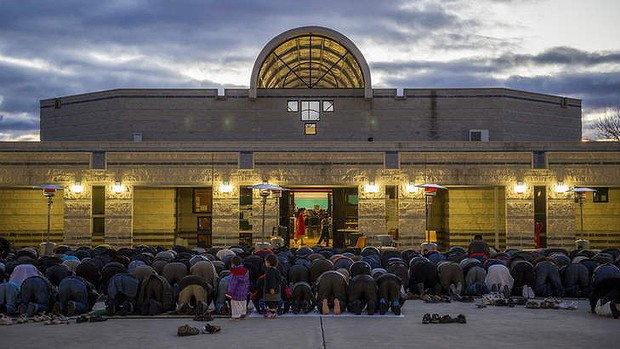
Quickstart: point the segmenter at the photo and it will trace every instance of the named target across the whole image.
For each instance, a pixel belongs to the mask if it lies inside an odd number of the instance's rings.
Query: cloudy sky
[[[374,87],[404,88],[504,87],[579,98],[583,100],[584,137],[593,138],[592,121],[620,103],[620,0],[353,0],[349,1],[329,0],[298,1],[288,0],[192,0],[188,1],[136,0],[85,1],[81,0],[0,0],[0,141],[39,140],[39,100],[49,98],[115,88],[201,88],[248,87],[253,63],[263,46],[278,33],[300,26],[313,25],[325,26],[337,30],[352,40],[365,56],[370,66]]]

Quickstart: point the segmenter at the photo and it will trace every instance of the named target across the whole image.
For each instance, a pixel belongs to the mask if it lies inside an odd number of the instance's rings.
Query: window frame
[[[596,187],[592,189],[596,190],[593,194],[592,202],[595,203],[608,203],[609,201],[609,188],[607,187]]]
[[[321,113],[321,100],[301,100],[300,107],[300,113],[301,121],[320,121]],[[307,107],[304,107],[304,104],[307,104]],[[316,114],[316,118],[312,117]]]
[[[298,113],[299,111],[299,100],[288,100],[287,103],[287,112],[293,113],[292,112]],[[292,105],[294,105],[294,108],[291,108]]]
[[[304,135],[313,136],[317,134],[318,132],[316,123],[311,123],[308,122],[304,123]],[[313,132],[311,131],[309,130],[313,130]]]

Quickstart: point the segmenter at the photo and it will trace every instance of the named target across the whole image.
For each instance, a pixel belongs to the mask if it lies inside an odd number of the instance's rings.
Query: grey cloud
[[[496,61],[499,65],[506,67],[517,66],[531,64],[538,64],[551,65],[556,64],[588,66],[609,63],[620,64],[620,52],[588,52],[569,47],[554,47],[536,55],[514,54],[506,54],[498,58]]]
[[[504,87],[536,92],[563,95],[582,99],[584,108],[600,108],[616,104],[620,98],[620,71],[610,72],[576,72],[575,66],[589,66],[605,63],[620,63],[619,53],[600,53],[594,54],[566,48],[548,50],[538,55],[531,55],[525,60],[520,60],[521,64],[512,63],[507,65],[503,56],[495,59],[491,58],[482,58],[462,59],[445,62],[426,61],[418,62],[380,62],[371,64],[372,73],[380,73],[388,78],[382,84],[386,86],[438,88],[463,87]],[[511,75],[504,79],[491,77],[508,74],[513,68],[526,66],[533,62],[553,62],[565,67],[564,72],[548,76],[523,76]],[[557,53],[567,53],[571,54],[558,56]],[[578,57],[574,59],[567,59],[567,57]],[[398,77],[402,75],[408,76],[405,78]],[[391,73],[398,72],[398,76]]]
[[[346,35],[364,52],[365,47],[359,44],[378,44],[390,50],[414,51],[418,49],[445,50],[472,50],[484,48],[491,52],[512,52],[502,54],[447,61],[369,62],[373,74],[384,76],[383,87],[478,87],[503,86],[538,92],[582,97],[587,107],[614,105],[618,99],[619,74],[572,73],[575,67],[620,63],[620,52],[586,52],[567,47],[557,47],[535,55],[520,54],[516,51],[518,40],[508,41],[478,35],[483,24],[476,20],[461,18],[459,9],[470,5],[461,1],[447,0],[434,5],[406,7],[411,1],[386,2],[373,0],[343,1],[324,0],[304,1],[275,0],[266,2],[247,0],[209,1],[119,0],[88,2],[80,0],[39,1],[35,0],[4,1],[0,13],[0,55],[20,59],[39,59],[57,69],[32,69],[0,61],[0,95],[4,98],[0,111],[16,114],[38,115],[38,100],[46,98],[116,88],[146,87],[163,88],[222,87],[208,77],[203,81],[194,80],[167,66],[159,66],[155,62],[173,62],[179,66],[199,63],[208,67],[221,64],[235,68],[245,67],[249,72],[257,55],[266,43],[281,32],[298,26],[315,25],[330,27]],[[567,72],[550,77],[512,77],[502,80],[491,77],[509,74],[511,69],[534,65],[562,65]],[[137,58],[124,63],[95,61],[89,55],[95,52],[104,52],[110,54],[136,54]],[[35,126],[28,120],[21,126],[23,130]],[[6,125],[0,123],[0,134]],[[508,2],[514,0],[486,0]]]
[[[9,119],[5,117],[0,122],[0,132],[6,132],[25,131],[32,132],[39,129],[39,120],[37,119],[34,120],[29,118],[23,119]]]

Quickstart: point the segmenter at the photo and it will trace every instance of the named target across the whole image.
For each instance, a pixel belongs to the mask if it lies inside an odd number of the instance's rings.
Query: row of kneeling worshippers
[[[322,314],[348,311],[352,313],[385,314],[389,312],[399,315],[405,299],[443,295],[455,300],[495,292],[504,296],[543,297],[589,297],[593,309],[601,299],[620,303],[620,249],[597,251],[584,250],[570,252],[559,249],[543,249],[529,252],[510,250],[494,254],[488,258],[468,255],[464,248],[456,247],[447,252],[427,251],[423,254],[413,250],[397,251],[374,248],[336,250],[320,247],[311,248],[264,250],[251,253],[238,246],[225,249],[189,249],[178,247],[169,250],[144,246],[133,249],[113,249],[107,246],[73,249],[59,245],[52,256],[39,256],[34,248],[25,248],[4,255],[0,268],[0,311],[10,315],[17,314],[29,316],[42,312],[57,312],[71,316],[89,312],[98,299],[104,299],[108,315],[152,315],[170,312],[185,314],[231,314],[227,297],[232,257],[239,256],[249,276],[247,292],[248,305],[260,313],[267,313],[269,304],[275,304],[278,313],[307,313],[318,309]],[[265,292],[266,255],[277,256],[277,291]]]

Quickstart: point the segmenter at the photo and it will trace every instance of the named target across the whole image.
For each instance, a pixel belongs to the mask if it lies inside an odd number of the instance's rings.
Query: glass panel
[[[334,101],[332,100],[327,100],[323,101],[323,111],[326,112],[333,112],[334,110]]]
[[[592,188],[596,190],[597,191],[593,193],[593,202],[609,202],[608,189],[607,187],[595,187],[597,188]]]
[[[317,132],[316,123],[306,123],[304,129],[304,133],[307,135],[315,135]]]
[[[299,102],[297,101],[288,101],[287,106],[287,111],[290,112],[298,112],[299,110]]]
[[[239,190],[240,195],[239,198],[239,231],[251,231],[252,229],[251,216],[252,218],[252,195],[253,193],[251,188],[244,187],[240,187]]]
[[[340,44],[326,37],[305,35],[290,39],[277,46],[265,60],[259,72],[258,83],[258,88],[364,88],[363,75],[359,65],[353,56]]]
[[[314,121],[319,120],[320,112],[319,110],[320,106],[320,102],[318,101],[302,101],[301,104],[301,117],[303,121]]]
[[[105,186],[92,186],[92,215],[105,215]]]
[[[103,235],[105,232],[105,218],[101,217],[96,217],[94,218],[93,219],[93,235]]]
[[[392,236],[393,240],[397,238],[396,234],[397,234],[399,225],[398,202],[398,187],[394,185],[385,185],[385,196],[386,218],[386,226],[388,234]]]
[[[212,200],[212,192],[211,188],[205,188],[203,189],[194,189],[194,204],[193,208],[194,208],[193,212],[200,213],[211,212]]]

